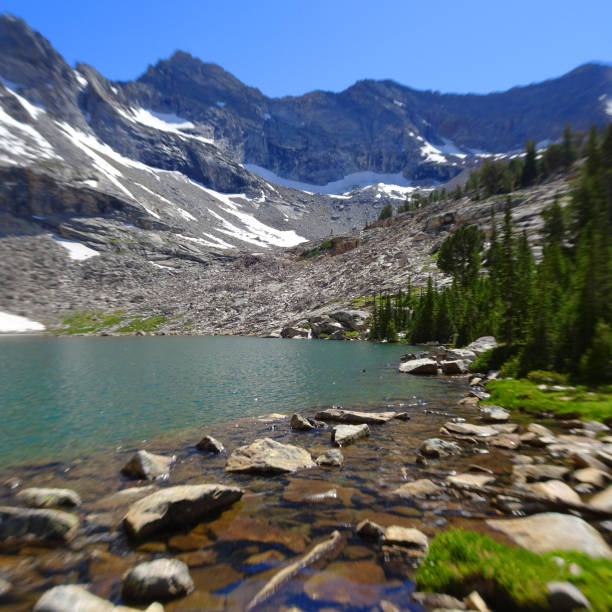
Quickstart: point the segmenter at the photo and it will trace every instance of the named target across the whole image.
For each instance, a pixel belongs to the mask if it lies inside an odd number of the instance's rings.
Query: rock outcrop
[[[227,460],[225,470],[231,472],[256,473],[270,475],[293,472],[300,469],[313,467],[315,465],[310,454],[304,449],[293,445],[283,444],[269,438],[263,438],[245,446],[235,449]]]

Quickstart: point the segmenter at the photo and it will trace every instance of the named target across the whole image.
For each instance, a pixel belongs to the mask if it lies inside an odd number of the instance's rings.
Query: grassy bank
[[[419,590],[448,593],[462,598],[476,587],[496,610],[548,610],[546,583],[552,581],[571,582],[582,591],[591,603],[593,611],[606,612],[612,609],[612,561],[592,558],[584,554],[571,552],[558,552],[538,555],[523,549],[502,545],[487,537],[474,532],[451,529],[436,536],[431,542],[428,554],[419,568],[416,577],[416,585]],[[570,563],[576,563],[582,571],[579,575],[572,575],[568,568]],[[552,557],[559,557],[565,561],[563,567]]]
[[[527,379],[503,379],[490,382],[487,386],[487,390],[492,396],[486,400],[486,404],[495,404],[511,410],[518,410],[529,414],[550,413],[560,415],[577,415],[584,420],[597,420],[605,422],[612,422],[612,389],[608,387],[596,390],[589,390],[584,387],[567,387],[557,390],[552,389],[553,385],[548,385],[544,388]]]
[[[167,321],[167,317],[159,316],[144,317],[128,315],[119,310],[108,313],[101,310],[77,312],[62,319],[62,326],[52,331],[58,335],[94,334],[103,331],[111,331],[118,333],[152,332],[156,330],[159,326]]]

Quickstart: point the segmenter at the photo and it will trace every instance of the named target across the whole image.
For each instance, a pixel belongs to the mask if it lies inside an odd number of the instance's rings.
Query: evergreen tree
[[[538,173],[537,168],[535,141],[529,140],[526,144],[526,153],[521,179],[521,186],[526,187],[531,185],[535,182]]]

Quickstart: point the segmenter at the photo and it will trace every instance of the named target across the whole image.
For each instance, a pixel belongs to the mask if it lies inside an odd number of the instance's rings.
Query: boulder
[[[430,353],[427,351],[422,351],[420,352],[410,353],[402,355],[400,358],[400,362],[412,361],[412,360],[429,358]]]
[[[19,492],[16,497],[21,504],[31,507],[38,508],[69,507],[76,507],[80,506],[82,502],[80,496],[74,491],[69,489],[53,488],[26,488]]]
[[[366,519],[357,524],[356,531],[359,536],[365,539],[379,539],[384,536],[384,528],[378,524],[368,519]]]
[[[575,516],[557,513],[543,513],[523,518],[495,520],[487,520],[486,524],[491,528],[502,532],[518,545],[538,554],[559,550],[582,552],[593,557],[612,559],[612,551],[595,528],[582,519]]]
[[[321,411],[316,414],[316,419],[335,422],[351,424],[382,424],[398,417],[398,413],[394,411],[382,412],[365,412],[353,411],[332,407],[332,408]]]
[[[291,418],[290,425],[292,430],[302,431],[306,431],[315,429],[308,419],[296,413],[294,413]]]
[[[183,527],[187,523],[195,522],[211,512],[224,509],[243,497],[243,490],[239,488],[217,484],[204,484],[202,485],[185,485],[166,488],[143,498],[134,503],[129,509],[124,518],[124,524],[128,532],[133,536],[140,538],[145,537],[154,532],[167,528]]]
[[[339,331],[345,332],[342,324],[328,316],[324,315],[312,317],[309,320],[310,327],[313,335],[317,337],[323,334],[329,336]]]
[[[580,504],[581,500],[578,494],[566,484],[559,480],[548,480],[527,485],[530,490],[554,500],[559,500],[573,504]]]
[[[199,450],[215,454],[222,454],[225,450],[223,444],[212,436],[206,435],[200,440],[196,446]]]
[[[176,460],[176,456],[168,457],[154,454],[144,450],[138,450],[123,467],[121,471],[124,475],[130,478],[151,480],[168,478],[171,464]]]
[[[443,488],[437,485],[428,479],[420,479],[415,481],[404,484],[393,491],[393,495],[395,495],[405,499],[420,498],[424,498],[437,495],[443,492]]]
[[[353,331],[363,331],[367,329],[368,325],[368,321],[371,316],[369,312],[361,310],[340,310],[329,314],[329,316],[339,322],[345,327]]]
[[[532,465],[514,465],[512,471],[512,475],[515,480],[522,483],[529,482],[534,482],[550,480],[560,480],[564,478],[568,475],[570,470],[563,466],[544,464],[534,464]]]
[[[440,362],[440,366],[442,370],[445,375],[462,375],[468,373],[469,363],[467,360],[444,360]]]
[[[424,375],[437,375],[438,366],[436,361],[428,358],[418,359],[402,362],[399,366],[399,371],[404,373]]]
[[[594,496],[590,499],[589,504],[594,507],[602,510],[606,510],[612,513],[612,486],[608,486],[607,488]]]
[[[251,444],[240,447],[234,450],[228,459],[225,470],[231,472],[256,473],[271,475],[292,472],[302,468],[309,468],[314,466],[310,453],[301,447],[280,443],[269,438],[264,438],[255,441]]]
[[[435,458],[461,454],[462,451],[460,446],[456,443],[443,440],[439,438],[430,438],[423,442],[420,448],[420,452],[425,456]]]
[[[440,357],[441,360],[455,361],[458,360],[462,361],[466,361],[470,363],[476,359],[476,354],[472,350],[466,349],[445,349],[444,353]]]
[[[385,544],[392,545],[396,545],[416,550],[419,554],[424,556],[428,549],[428,540],[427,536],[417,529],[404,527],[396,525],[391,525],[384,530],[384,536]]]
[[[465,604],[459,600],[447,594],[423,592],[414,592],[411,596],[412,599],[416,601],[428,610],[440,609],[441,610],[465,610],[466,608]]]
[[[71,541],[76,533],[79,523],[78,517],[72,514],[58,510],[36,509],[2,506],[0,510],[0,542],[8,545],[33,544],[65,543]]]
[[[330,449],[315,459],[316,464],[322,467],[342,467],[344,461],[344,457],[339,449]]]
[[[504,423],[508,421],[510,417],[510,412],[499,406],[491,405],[481,405],[479,409],[481,414],[481,419],[486,423]]]
[[[465,347],[468,350],[473,351],[478,357],[482,354],[487,351],[497,347],[497,343],[494,337],[490,336],[485,336],[477,339]]]
[[[456,423],[452,421],[445,423],[444,428],[454,434],[465,436],[486,437],[496,436],[499,432],[496,428],[486,425],[478,425],[467,423]]]
[[[590,603],[581,590],[570,582],[547,582],[548,598],[548,602],[551,610],[558,612],[571,612],[574,610],[591,608]]]
[[[33,612],[138,612],[138,610],[124,606],[116,606],[112,603],[88,592],[84,586],[80,585],[65,585],[54,587],[43,594],[33,608]],[[164,608],[158,603],[153,603],[143,612],[163,612]]]
[[[486,485],[494,481],[495,477],[489,474],[461,473],[456,475],[448,476],[447,480],[452,483],[458,485],[463,485],[479,487]]]
[[[169,600],[189,594],[195,588],[187,565],[178,559],[157,559],[152,561],[142,563],[133,568],[124,576],[122,584],[122,596],[125,600],[146,603],[156,600]]]
[[[368,437],[370,434],[370,430],[367,424],[362,424],[358,425],[337,425],[332,429],[331,440],[334,445],[341,447],[352,443],[362,438]]]
[[[11,583],[6,580],[2,578],[0,578],[0,601],[12,591],[13,587]]]
[[[282,328],[280,334],[282,338],[309,338],[310,334],[310,330],[304,328],[289,326]]]

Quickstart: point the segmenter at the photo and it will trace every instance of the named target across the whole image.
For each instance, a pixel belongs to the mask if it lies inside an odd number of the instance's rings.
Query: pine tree
[[[526,187],[531,185],[535,182],[538,173],[537,168],[535,141],[529,140],[526,144],[526,154],[521,179],[521,186]]]

